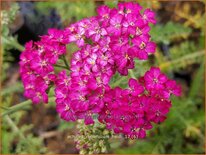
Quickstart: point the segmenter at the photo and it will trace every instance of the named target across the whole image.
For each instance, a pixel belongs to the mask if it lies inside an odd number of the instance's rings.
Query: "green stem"
[[[32,153],[32,149],[30,148],[31,144],[30,140],[26,138],[22,132],[13,121],[9,116],[10,115],[6,115],[5,118],[5,119],[10,126],[13,131],[19,135],[20,139],[21,139],[26,142],[25,145],[26,143],[26,147],[28,147],[28,148]]]
[[[64,54],[62,57],[65,64],[68,69],[70,68],[65,56]]]
[[[136,79],[135,75],[132,69],[130,69],[129,72],[130,76],[135,79]]]
[[[127,76],[120,76],[122,77],[118,79],[115,83],[111,84],[112,87],[118,86],[121,82],[127,79]],[[133,70],[129,70],[130,76],[135,79],[137,78],[135,76]]]
[[[22,52],[24,50],[24,46],[23,46],[20,44],[18,42],[16,38],[10,36],[6,37],[2,36],[3,43],[7,44],[8,45],[17,49]]]
[[[17,42],[18,41],[14,38],[10,38],[8,39],[4,37],[1,39],[4,39],[5,42],[11,46],[17,49],[22,52],[24,50],[24,46],[23,46]]]
[[[3,96],[8,95],[6,94],[10,94],[14,92],[19,92],[23,90],[23,86],[22,83],[19,82],[15,84],[15,86],[12,85],[3,89],[0,94]]]
[[[159,153],[158,148],[161,143],[160,139],[158,142],[154,147],[151,153],[152,154],[158,154]]]
[[[189,93],[189,97],[194,99],[198,94],[199,92],[199,90],[202,86],[202,82],[200,81],[204,81],[204,75],[203,77],[204,73],[205,67],[204,63],[205,65],[204,61],[203,61],[200,66],[200,67],[197,72],[195,76],[191,86],[190,89]]]
[[[14,41],[14,43],[13,41],[11,45],[17,49],[21,52],[24,50],[24,46],[23,46],[16,41]]]
[[[0,108],[4,109],[5,110],[9,110],[9,108],[4,106],[0,106]]]
[[[176,114],[178,114],[179,118],[184,124],[186,128],[190,126],[191,126],[188,122],[176,108]],[[203,140],[204,140],[204,135],[200,132],[201,133],[197,134],[199,137],[200,138]]]
[[[5,119],[7,122],[11,127],[14,132],[19,134],[20,138],[24,140],[27,139],[25,137],[16,125],[13,121],[9,116],[10,115],[6,115],[5,118]]]
[[[11,107],[9,107],[9,109],[2,113],[1,116],[2,117],[4,117],[5,116],[13,113],[23,109],[26,107],[31,105],[32,103],[32,101],[30,100],[26,100],[28,101],[25,101]],[[50,99],[49,97],[49,102],[54,102],[55,101],[55,97],[51,97]]]
[[[56,67],[63,68],[69,70],[69,68],[68,67],[56,64],[53,66]]]
[[[204,57],[205,51],[197,51],[199,52],[195,52],[193,53],[179,58],[171,61],[168,61],[159,65],[160,69],[162,69],[162,70],[172,65],[174,65],[178,64],[182,62],[185,62],[191,59],[195,59],[197,57]]]
[[[3,117],[10,114],[20,110],[32,104],[32,101],[30,100],[26,100],[28,101],[25,101],[11,107],[9,107],[9,109],[2,113],[1,116],[2,117]]]
[[[117,86],[123,81],[127,79],[127,76],[122,76],[122,77],[118,79],[115,83],[111,84],[111,87],[113,87]]]

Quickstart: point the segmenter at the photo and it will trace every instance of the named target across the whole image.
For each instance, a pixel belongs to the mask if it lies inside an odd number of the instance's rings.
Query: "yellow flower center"
[[[144,49],[146,46],[147,45],[143,42],[141,42],[140,47],[140,49]]]

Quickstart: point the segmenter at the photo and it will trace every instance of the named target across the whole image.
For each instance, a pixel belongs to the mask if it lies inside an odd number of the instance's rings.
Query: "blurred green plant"
[[[164,25],[159,24],[154,26],[152,26],[151,31],[150,33],[155,42],[160,43],[168,44],[174,41],[180,40],[183,39],[187,39],[190,34],[192,31],[192,29],[188,27],[185,27],[179,23],[175,23],[170,21]],[[162,39],[163,38],[165,39]]]
[[[15,86],[12,85],[12,86],[4,88],[1,92],[2,100],[1,110],[2,109],[8,113],[4,113],[4,117],[2,117],[2,153],[5,154],[9,154],[13,153],[18,154],[25,154],[44,153],[46,152],[46,148],[42,146],[42,141],[39,137],[35,137],[33,133],[31,131],[33,125],[29,125],[25,124],[20,127],[18,127],[20,120],[24,114],[24,112],[19,110],[18,108],[16,110],[18,110],[19,112],[14,115],[9,115],[9,113],[15,108],[8,108],[10,107],[12,102],[13,102],[12,97],[14,93],[23,91],[23,88],[21,82],[17,82]],[[10,67],[11,63],[14,59],[13,58],[8,51],[8,50],[12,49],[16,49],[20,51],[21,51],[25,48],[23,46],[19,44],[17,40],[17,36],[14,37],[10,32],[9,26],[14,21],[19,10],[19,7],[17,3],[12,3],[12,4],[9,10],[1,10],[1,49],[3,56],[2,77],[2,81],[4,81],[8,78],[6,75],[6,70]],[[23,106],[25,107],[21,107],[21,109],[27,109],[30,107],[28,106]],[[18,107],[18,105],[18,104],[15,106]]]
[[[12,36],[9,29],[9,23],[10,25],[14,21],[19,10],[19,7],[17,3],[12,3],[12,4],[9,10],[2,10],[1,13],[1,42],[4,47],[2,48],[7,49],[15,48],[18,49],[20,51],[21,51],[25,48],[23,46],[19,44],[17,40],[17,36],[15,37]]]
[[[22,126],[19,130],[16,124],[18,122],[14,122],[7,114],[5,117],[6,124],[7,123],[9,124],[6,126],[4,125],[2,134],[3,150],[3,154],[18,153],[24,154],[31,153],[45,153],[46,150],[45,147],[42,147],[42,141],[40,138],[32,136],[34,135],[32,134],[28,134],[26,137],[24,136],[26,132],[31,132],[32,126],[33,125],[26,125]],[[10,150],[14,141],[14,138],[16,142],[18,139],[18,142],[13,151]],[[5,130],[10,130],[10,128],[12,128],[12,132],[8,132]]]
[[[174,12],[175,16],[175,20],[184,20],[183,26],[184,25],[186,27],[192,27],[196,29],[201,29],[202,35],[204,35],[205,31],[205,12],[202,12],[202,10],[198,9],[194,11],[193,6],[194,5],[190,5],[192,4],[187,2],[181,5],[178,3],[175,7]],[[201,5],[205,5],[205,1],[199,1],[203,4]]]
[[[20,120],[25,113],[24,111],[20,111],[14,115],[5,114],[2,121],[2,153],[5,154],[17,153],[18,154],[29,154],[27,153],[33,154],[44,153],[46,152],[46,148],[42,145],[42,139],[38,137],[34,136],[34,135],[31,131],[31,130],[33,126],[32,124],[24,124],[20,126],[22,127],[18,127],[18,125],[20,122]],[[3,104],[7,106],[10,106],[10,104],[12,101],[12,94],[8,96],[3,98]],[[22,109],[28,110],[29,106],[24,106]],[[11,109],[4,106],[3,109],[5,109],[8,111]]]
[[[156,51],[155,56],[156,65],[160,67],[162,70],[167,71],[176,71],[182,69],[184,69],[190,65],[194,64],[198,64],[202,62],[204,58],[205,53],[204,50],[204,36],[203,38],[200,34],[199,39],[200,40],[189,40],[189,36],[190,37],[192,33],[192,29],[190,27],[186,27],[180,24],[181,23],[175,23],[170,21],[164,25],[156,25],[151,28],[151,35],[153,40],[159,44],[162,44],[168,47],[167,55],[159,49]]]
[[[36,4],[36,8],[43,13],[48,12],[49,12],[50,9],[56,9],[60,16],[63,23],[66,25],[72,22],[80,20],[86,17],[90,17],[94,15],[95,15],[95,4],[93,0],[79,0],[77,1],[67,1],[59,3],[60,2],[37,2]]]
[[[184,42],[179,45],[181,46],[171,48],[170,50],[171,60],[164,60],[163,62],[159,62],[158,66],[159,65],[163,70],[174,70],[174,71],[187,68],[190,65],[200,63],[202,62],[204,58],[205,52],[203,49],[199,51],[196,48],[194,52],[193,49],[194,48],[196,47],[192,45],[194,45],[193,42]],[[183,51],[184,52],[179,52],[179,51]]]
[[[2,77],[2,81],[5,80],[6,76],[5,73],[4,75],[6,68],[7,70],[9,66],[11,61],[15,60],[14,59],[8,51],[8,50],[13,48],[15,49],[19,49],[17,50],[21,51],[25,48],[23,46],[19,44],[17,40],[17,36],[12,36],[9,29],[9,23],[10,25],[14,21],[19,10],[19,7],[17,3],[12,3],[12,4],[9,10],[1,10],[1,49],[3,57],[3,64],[4,64],[2,68],[3,68]]]

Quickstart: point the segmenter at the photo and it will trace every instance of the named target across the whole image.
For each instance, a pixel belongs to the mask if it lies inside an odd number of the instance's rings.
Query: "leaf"
[[[151,32],[150,32],[152,39],[153,40],[158,43],[163,43],[168,44],[172,42],[173,41],[177,41],[179,39],[187,39],[190,34],[192,30],[190,29],[192,28],[182,26],[181,24],[172,22],[171,21],[165,24],[166,25],[161,25],[159,24],[151,27]]]
[[[203,88],[202,84],[204,83],[204,63],[205,65],[204,61],[203,61],[200,66],[200,67],[197,72],[195,76],[190,89],[189,96],[190,98],[194,98],[200,93],[199,89],[200,90],[202,86]]]
[[[178,58],[173,58],[172,60],[163,62],[160,63],[159,66],[162,70],[176,70],[180,69],[185,68],[190,65],[195,63],[202,62],[204,57],[205,53],[204,51],[197,51],[199,52],[195,52],[187,54],[186,54]],[[179,51],[181,51],[180,49]]]

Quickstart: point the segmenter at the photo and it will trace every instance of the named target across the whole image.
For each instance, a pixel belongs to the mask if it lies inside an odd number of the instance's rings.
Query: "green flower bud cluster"
[[[8,25],[9,24],[9,20],[8,13],[4,10],[2,11],[1,12],[1,20],[2,18],[1,24],[4,25]]]
[[[111,131],[107,130],[104,124],[103,124],[96,122],[92,125],[85,125],[83,121],[78,121],[77,127],[78,131],[78,132],[74,140],[75,140],[76,144],[76,148],[78,149],[80,154],[92,154],[107,153],[109,148],[109,139],[112,135]]]
[[[17,3],[14,3],[10,6],[12,7],[8,10],[2,10],[1,13],[1,21],[2,19],[1,24],[4,25],[8,25],[8,24],[13,22],[19,9],[19,7]]]

